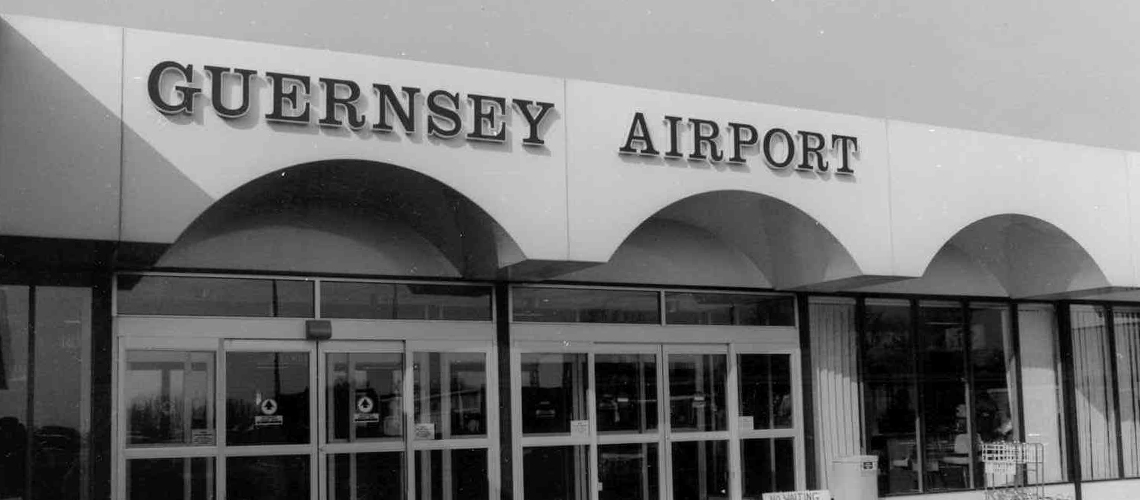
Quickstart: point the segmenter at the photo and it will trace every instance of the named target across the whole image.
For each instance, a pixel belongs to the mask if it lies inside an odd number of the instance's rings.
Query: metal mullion
[[[413,369],[414,363],[412,347],[405,341],[403,354],[404,360],[402,368],[403,376],[402,400],[405,423],[403,431],[405,451],[404,455],[407,496],[406,500],[412,500],[416,498],[416,484],[415,453],[413,449],[414,441],[415,416],[414,409],[414,374]]]
[[[322,446],[322,451],[327,455],[351,453],[364,453],[395,452],[404,451],[404,445],[402,439],[398,441],[394,440],[388,440],[372,442],[342,443],[330,443]]]
[[[712,431],[710,432],[693,432],[675,433],[670,436],[670,442],[676,442],[711,441],[725,441],[733,439],[729,431]]]
[[[511,422],[514,433],[511,440],[511,475],[513,486],[513,500],[523,500],[522,496],[524,483],[523,478],[523,443],[525,436],[522,426],[521,409],[522,404],[521,395],[521,353],[515,344],[509,351],[509,368],[511,400],[512,404],[509,409]]]
[[[211,457],[216,455],[216,448],[212,446],[184,447],[169,447],[150,446],[142,448],[127,448],[123,454],[125,460],[149,459],[191,457]]]
[[[658,433],[634,434],[599,434],[597,437],[597,443],[601,445],[629,444],[644,443],[657,443],[661,437]]]
[[[916,428],[915,451],[918,468],[917,475],[919,493],[925,493],[925,439],[924,394],[919,385],[919,381],[925,369],[919,351],[921,331],[919,327],[919,303],[915,300],[909,301],[910,337],[909,347],[912,360],[912,372],[913,376],[910,383],[911,389],[915,395],[915,412]]]
[[[276,456],[284,456],[305,455],[310,454],[315,447],[311,444],[286,444],[284,445],[256,445],[234,446],[227,447],[225,457]]]
[[[741,454],[739,415],[741,414],[739,398],[741,372],[738,365],[739,356],[735,349],[734,344],[729,344],[726,359],[726,382],[725,386],[727,407],[726,409],[727,429],[729,436],[728,448],[729,492],[729,499],[738,500],[742,497],[742,490],[743,466]]]
[[[519,440],[522,447],[538,447],[561,446],[581,446],[590,445],[592,441],[589,436],[550,435],[546,436],[538,436],[532,435],[523,437]]]
[[[591,352],[587,353],[587,372],[586,395],[587,417],[589,428],[590,445],[587,450],[589,457],[589,468],[587,472],[589,489],[589,499],[598,500],[600,477],[598,466],[598,442],[596,396],[596,368],[595,363],[596,355],[591,348]],[[662,308],[661,313],[663,319],[664,310]]]
[[[421,441],[413,441],[413,451],[461,450],[490,449],[492,442],[491,440],[479,438],[481,439],[461,439],[443,440]]]
[[[226,498],[226,456],[228,435],[225,431],[227,428],[226,402],[226,395],[228,375],[228,352],[225,348],[226,344],[224,339],[217,339],[216,344],[216,371],[215,398],[214,407],[216,411],[215,428],[215,443],[217,455],[214,466],[215,474],[215,490],[217,499],[222,500]]]
[[[320,468],[321,456],[319,449],[319,441],[321,432],[321,414],[318,399],[322,388],[318,384],[321,379],[320,372],[322,365],[316,343],[307,346],[307,352],[309,372],[309,388],[308,405],[309,437],[307,451],[310,463],[310,486],[309,499],[316,500],[323,496],[320,492],[324,490],[321,480]]]
[[[740,435],[740,439],[758,439],[793,438],[793,439],[797,438],[799,433],[796,429],[792,428],[790,429],[773,429],[755,430],[747,432],[742,432]]]
[[[977,488],[974,464],[977,460],[977,455],[975,435],[976,431],[975,412],[977,406],[972,356],[973,356],[972,333],[972,313],[967,301],[961,301],[963,348],[963,358],[965,378],[965,402],[967,406],[967,434],[969,439],[968,456],[970,465],[967,469],[967,489]]]
[[[663,498],[672,498],[672,484],[667,478],[672,477],[671,454],[671,447],[669,443],[669,436],[671,425],[669,410],[668,389],[668,369],[667,356],[662,345],[656,345],[657,392],[657,402],[656,409],[657,413],[658,445],[658,490]]]
[[[317,366],[318,381],[325,382],[313,388],[316,394],[317,408],[314,425],[312,425],[316,430],[316,437],[314,442],[317,448],[316,463],[312,465],[318,472],[318,480],[315,484],[319,499],[327,500],[327,484],[331,475],[327,458],[330,452],[326,449],[328,442],[328,423],[331,419],[327,390],[330,368],[328,360],[330,353],[326,352],[323,345],[318,344],[314,362]],[[319,281],[314,287],[319,290]],[[317,312],[319,312],[319,305],[315,305]]]
[[[27,348],[26,377],[26,411],[25,420],[27,424],[26,428],[33,432],[26,432],[25,438],[24,463],[30,466],[35,464],[35,450],[36,446],[34,432],[36,428],[35,413],[35,390],[37,386],[36,379],[36,326],[37,302],[36,297],[37,287],[28,285]],[[35,480],[33,476],[35,472],[35,466],[25,468],[23,480],[25,489],[30,495],[34,490]]]

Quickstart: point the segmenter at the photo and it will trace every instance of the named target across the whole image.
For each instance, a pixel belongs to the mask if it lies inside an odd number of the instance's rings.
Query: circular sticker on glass
[[[358,398],[356,406],[358,412],[363,413],[370,413],[375,409],[374,402],[370,397],[366,396],[362,396]]]
[[[278,406],[275,400],[271,398],[262,401],[260,405],[260,409],[263,415],[273,415],[278,411]]]

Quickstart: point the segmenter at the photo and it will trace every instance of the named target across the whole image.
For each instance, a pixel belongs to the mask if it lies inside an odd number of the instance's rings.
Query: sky
[[[330,0],[326,1],[0,0],[0,13],[15,14],[315,48],[626,85],[922,123],[1111,148],[1140,151],[1140,2],[1121,0],[941,0],[714,0],[692,1],[632,0],[486,0]]]

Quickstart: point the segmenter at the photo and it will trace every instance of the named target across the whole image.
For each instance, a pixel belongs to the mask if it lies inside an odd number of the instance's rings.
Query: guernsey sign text
[[[267,121],[305,125],[312,124],[315,103],[323,103],[323,113],[316,123],[323,127],[347,127],[357,131],[368,126],[375,133],[392,133],[397,122],[406,134],[415,134],[426,106],[426,134],[446,139],[463,136],[470,141],[506,142],[508,127],[507,113],[512,110],[521,117],[525,127],[520,142],[525,146],[543,147],[542,126],[555,104],[522,99],[509,99],[503,97],[470,93],[466,95],[470,108],[467,113],[461,105],[461,93],[439,89],[428,92],[420,104],[421,88],[412,87],[394,88],[390,85],[374,83],[370,87],[376,98],[368,109],[362,109],[362,87],[354,81],[328,78],[317,78],[324,98],[315,100],[310,76],[206,65],[204,69],[210,80],[210,104],[217,115],[225,119],[238,119],[250,111],[253,89],[251,79],[261,77],[267,80],[271,89],[270,112],[264,116]],[[153,105],[164,114],[193,114],[196,100],[203,92],[203,83],[195,81],[193,65],[164,60],[155,65],[148,76],[148,94]],[[238,97],[228,104],[225,97],[233,94],[236,85]],[[176,78],[163,78],[169,74]]]

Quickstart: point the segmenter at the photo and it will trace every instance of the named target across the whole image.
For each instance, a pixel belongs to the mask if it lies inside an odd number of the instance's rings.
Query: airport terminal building
[[[980,500],[992,480],[980,463],[983,442],[1041,442],[1048,492],[1076,499],[1131,499],[1140,483],[1140,200],[1139,153],[779,106],[780,96],[756,96],[762,104],[583,81],[18,16],[2,16],[0,25],[0,499],[579,500],[743,500],[771,492],[833,488],[831,463],[842,456],[875,455],[880,496]]]

